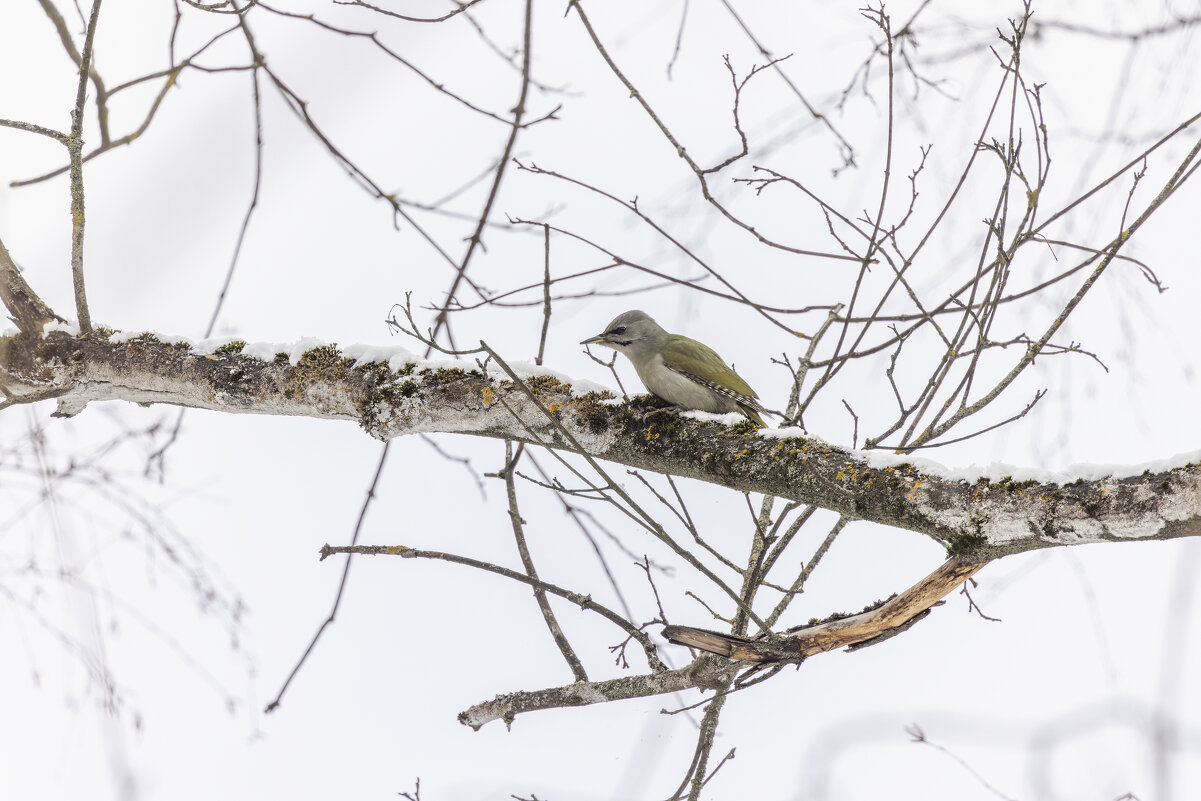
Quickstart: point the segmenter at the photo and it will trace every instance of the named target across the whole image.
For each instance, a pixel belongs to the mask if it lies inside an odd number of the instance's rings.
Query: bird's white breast
[[[737,412],[741,410],[734,401],[718,394],[683,375],[668,368],[660,354],[654,354],[642,364],[635,363],[636,370],[648,390],[657,396],[669,402],[686,408],[715,413]]]

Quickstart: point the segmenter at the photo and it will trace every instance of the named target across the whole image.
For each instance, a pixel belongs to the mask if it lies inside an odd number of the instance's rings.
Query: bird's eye
[[[610,331],[610,333],[615,335],[619,335],[624,333],[626,329],[623,325],[615,328]]]

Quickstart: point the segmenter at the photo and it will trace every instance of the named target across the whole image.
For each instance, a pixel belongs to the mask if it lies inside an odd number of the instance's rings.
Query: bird
[[[656,396],[678,407],[714,413],[740,412],[760,427],[766,427],[760,413],[772,413],[762,406],[755,391],[711,348],[688,337],[666,332],[652,317],[640,310],[630,310],[619,315],[606,326],[603,333],[583,340],[582,345],[596,344],[611,348],[627,356],[647,389]]]

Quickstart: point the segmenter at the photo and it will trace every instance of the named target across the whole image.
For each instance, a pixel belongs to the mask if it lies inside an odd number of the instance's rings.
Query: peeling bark
[[[905,629],[987,564],[971,562],[960,557],[952,557],[935,571],[905,591],[857,615],[842,616],[758,638],[749,638],[684,626],[666,626],[662,633],[669,641],[719,655],[735,661],[759,664],[799,662],[812,655],[845,647],[864,646],[889,637]]]
[[[639,406],[614,405],[595,395],[573,397],[570,387],[546,375],[524,381],[539,403],[497,370],[487,377],[478,370],[354,362],[331,345],[310,349],[293,364],[284,353],[269,362],[243,354],[236,343],[212,353],[195,353],[190,345],[164,343],[149,335],[117,343],[101,335],[76,337],[56,331],[41,338],[27,334],[0,339],[0,380],[12,402],[52,395],[59,397],[59,415],[77,414],[91,401],[116,400],[193,407],[227,412],[301,416],[353,421],[381,441],[419,432],[459,433],[513,440],[567,450],[578,446],[594,457],[650,471],[685,476],[739,490],[771,494],[830,509],[851,517],[921,532],[945,544],[950,553],[975,562],[1044,547],[1095,542],[1159,539],[1201,535],[1201,466],[1190,463],[1157,472],[1069,483],[952,480],[907,464],[876,468],[864,456],[809,437],[772,438],[756,432],[748,425],[730,427],[663,414],[642,419]]]
[[[27,284],[4,244],[0,241],[0,301],[10,311],[11,318],[22,332],[35,335],[40,334],[47,323],[63,320],[55,314]]]

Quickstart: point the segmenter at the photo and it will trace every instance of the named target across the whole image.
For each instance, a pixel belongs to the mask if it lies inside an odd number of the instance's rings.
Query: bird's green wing
[[[741,395],[753,398],[758,398],[754,390],[711,349],[703,344],[684,336],[673,334],[669,334],[662,351],[665,365],[670,369],[696,377],[706,378],[711,382]]]

